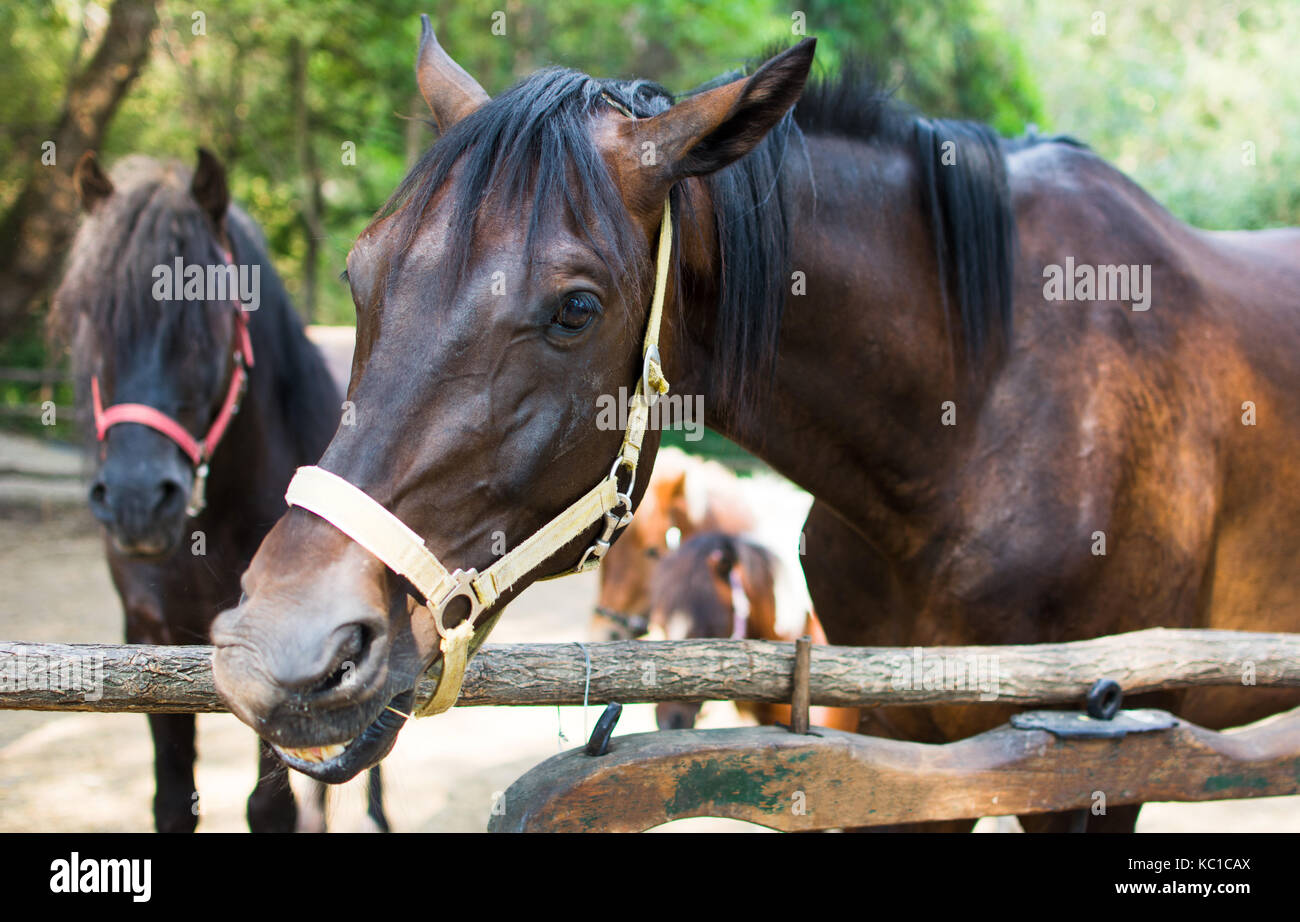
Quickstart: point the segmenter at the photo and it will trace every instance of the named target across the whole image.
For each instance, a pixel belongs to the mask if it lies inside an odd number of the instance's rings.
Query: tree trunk
[[[312,145],[310,108],[308,97],[308,59],[311,52],[295,37],[290,43],[295,131],[297,144],[297,156],[301,178],[301,217],[306,238],[302,270],[303,287],[300,306],[306,323],[314,322],[317,311],[318,289],[317,283],[320,245],[326,234],[323,219],[322,176]]]
[[[55,163],[48,166],[40,164],[41,151],[33,151],[33,165],[24,188],[0,224],[0,335],[4,335],[28,319],[37,299],[46,293],[57,276],[65,250],[76,230],[79,209],[70,176],[84,151],[96,149],[120,103],[147,60],[158,18],[155,0],[115,0],[104,35],[89,62],[70,80],[63,110],[49,137],[55,144]]]

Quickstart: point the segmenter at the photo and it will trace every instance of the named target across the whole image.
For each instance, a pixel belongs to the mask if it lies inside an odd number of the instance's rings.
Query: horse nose
[[[669,730],[692,729],[694,725],[694,715],[686,707],[673,703],[667,703],[656,706],[656,722],[659,730]]]
[[[185,486],[177,477],[169,475],[153,476],[142,470],[127,472],[107,468],[98,474],[91,486],[88,497],[90,508],[95,518],[113,529],[121,542],[127,545],[144,542],[154,537],[161,524],[178,515],[185,506]]]
[[[288,654],[272,657],[268,665],[270,677],[282,688],[298,693],[300,697],[317,697],[341,685],[364,664],[370,653],[376,630],[373,624],[362,622],[349,622],[338,627],[311,649],[305,644],[300,649],[283,651]]]
[[[373,683],[386,664],[382,649],[387,627],[382,613],[351,606],[282,609],[274,619],[256,609],[257,602],[247,602],[219,616],[212,626],[212,640],[217,649],[214,665],[216,683],[243,717],[269,718],[279,711],[334,707],[345,703],[356,696],[358,689]]]

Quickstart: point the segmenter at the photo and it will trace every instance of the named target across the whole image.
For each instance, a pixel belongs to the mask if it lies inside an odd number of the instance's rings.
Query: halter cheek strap
[[[672,244],[671,211],[665,201],[658,247],[655,288],[642,349],[642,372],[633,393],[623,442],[608,475],[587,493],[481,573],[473,569],[448,571],[414,531],[362,490],[336,474],[314,466],[299,468],[287,490],[286,501],[326,520],[413,585],[429,611],[440,639],[441,659],[433,668],[441,669],[433,696],[414,710],[417,717],[449,710],[458,698],[467,663],[491,632],[499,613],[479,622],[481,614],[494,606],[501,595],[603,519],[604,527],[596,541],[586,549],[576,566],[556,576],[587,571],[598,565],[619,530],[633,518],[631,497],[651,406],[669,388],[660,363],[658,346]],[[466,600],[470,614],[456,626],[449,629],[444,622],[445,609],[456,599]],[[627,487],[619,487],[621,474],[627,475]]]
[[[124,423],[136,423],[153,429],[174,442],[189,459],[195,470],[194,484],[186,511],[189,516],[197,515],[205,506],[205,489],[209,460],[237,412],[247,381],[247,370],[255,364],[247,317],[240,303],[234,300],[235,327],[232,345],[234,367],[223,403],[203,439],[195,439],[182,424],[153,407],[136,403],[120,403],[104,408],[98,376],[91,376],[92,404],[97,442],[104,442],[111,427]],[[233,263],[231,252],[224,250],[223,255],[227,266]]]

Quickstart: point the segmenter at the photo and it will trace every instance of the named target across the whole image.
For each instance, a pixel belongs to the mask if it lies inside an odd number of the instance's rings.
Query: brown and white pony
[[[670,640],[701,639],[765,640],[791,642],[808,634],[816,644],[827,641],[815,614],[805,606],[798,610],[783,610],[782,602],[798,595],[777,592],[779,582],[800,577],[786,572],[775,553],[749,539],[718,532],[703,532],[687,540],[658,564],[652,578],[649,638]],[[659,729],[693,728],[701,703],[665,702],[655,707]],[[790,705],[754,702],[736,702],[736,710],[760,724],[790,724]],[[811,724],[845,730],[857,730],[858,709],[815,707],[810,709]]]
[[[660,450],[650,482],[632,522],[603,558],[599,571],[599,597],[587,631],[591,639],[601,641],[630,639],[643,635],[649,626],[651,578],[657,564],[682,542],[701,531],[717,531],[736,536],[751,531],[757,523],[737,477],[719,463],[692,456],[672,447]]]

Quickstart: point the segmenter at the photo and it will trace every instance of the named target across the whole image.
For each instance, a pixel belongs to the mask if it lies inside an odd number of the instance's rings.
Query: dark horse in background
[[[856,547],[827,540],[810,569],[818,612],[833,643],[1015,643],[1066,640],[1159,625],[1287,631],[1300,627],[1300,268],[1281,252],[1296,245],[1297,231],[1222,236],[1185,227],[1119,172],[1080,145],[1042,138],[1007,147],[984,125],[926,119],[899,107],[851,69],[803,91],[814,53],[810,39],[771,59],[748,77],[677,100],[650,83],[598,80],[566,70],[543,70],[492,101],[425,30],[416,75],[442,133],[352,249],[348,267],[360,324],[350,390],[359,425],[338,431],[319,464],[366,491],[418,533],[449,568],[490,566],[497,532],[517,543],[606,477],[622,435],[596,426],[599,400],[636,380],[653,279],[653,250],[666,197],[675,217],[672,282],[660,349],[675,392],[703,395],[708,423],[814,494]],[[384,711],[440,654],[403,581],[322,518],[294,508],[269,533],[243,580],[248,597],[214,624],[216,687],[240,717],[281,747],[342,744],[353,769],[383,755],[400,727]],[[1117,296],[1048,300],[1044,271],[1067,263],[1151,267],[1148,310]],[[1297,704],[1297,693],[1246,688],[1192,691],[1165,699],[1183,717],[1214,727],[1246,722]],[[946,708],[878,732],[950,740],[1006,719],[1010,707]],[[534,579],[572,568],[600,527],[538,565]],[[361,660],[368,681],[343,694],[327,680],[343,656]],[[1135,808],[1087,818],[1088,828],[1132,828]],[[632,500],[638,501],[657,442],[649,438]],[[1027,828],[1058,828],[1072,817],[1027,818]],[[1243,425],[1243,403],[1256,408],[1255,425]]]
[[[138,404],[164,413],[197,439],[210,430],[231,390],[241,332],[236,310],[246,316],[253,357],[243,397],[223,436],[213,449],[206,478],[206,508],[192,515],[188,509],[197,469],[175,441],[145,424],[126,422],[111,426],[95,446],[90,508],[105,528],[108,566],[124,607],[128,643],[203,644],[216,615],[239,600],[239,577],[269,529],[284,510],[283,492],[294,469],[319,457],[339,421],[339,395],[319,353],[307,339],[253,221],[229,201],[224,169],[212,155],[201,150],[196,171],[138,156],[123,159],[109,178],[90,154],[79,163],[73,177],[87,217],[73,245],[66,274],[56,294],[53,320],[71,340],[80,409],[92,404],[92,380],[97,381],[103,406]],[[158,831],[194,831],[199,813],[194,777],[195,715],[149,715],[155,750],[155,821]],[[155,297],[155,267],[224,265],[227,255],[236,267],[258,267],[260,306],[246,312],[236,301]],[[248,801],[248,822],[253,831],[294,831],[298,813],[285,766],[259,741],[259,781]],[[373,820],[385,829],[379,774],[371,772],[369,809]]]

